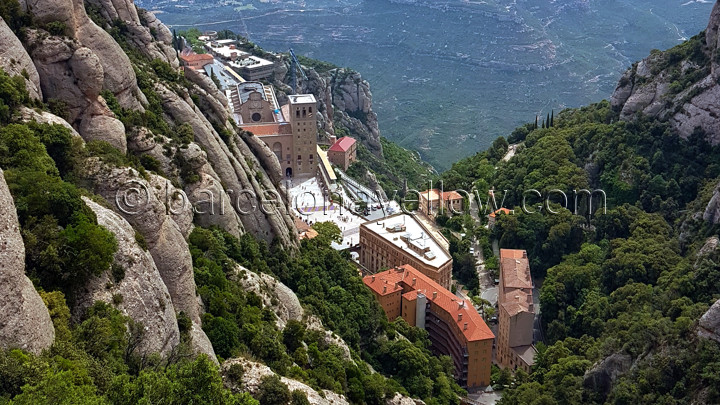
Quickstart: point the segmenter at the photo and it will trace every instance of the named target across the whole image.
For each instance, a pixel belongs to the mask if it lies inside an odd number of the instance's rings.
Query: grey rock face
[[[334,122],[337,121],[357,135],[370,151],[378,155],[382,155],[382,149],[376,113],[372,109],[372,96],[369,83],[357,72],[343,68],[334,69],[320,74],[311,68],[304,68],[309,80],[298,79],[298,91],[313,94],[318,102],[318,125],[320,130],[330,135],[335,135]],[[279,63],[275,71],[275,85],[284,92],[288,93],[292,90],[285,82],[289,81],[288,68],[287,64]],[[287,101],[283,94],[279,94],[278,98],[281,103]],[[362,120],[354,117],[362,117]]]
[[[615,380],[622,374],[629,370],[632,364],[632,357],[626,354],[616,353],[597,363],[589,370],[584,374],[583,385],[593,391],[606,395],[609,393]]]
[[[633,119],[638,113],[668,121],[680,137],[687,138],[693,134],[696,129],[702,130],[710,143],[716,145],[720,143],[720,89],[720,65],[716,56],[720,49],[720,41],[718,37],[718,26],[720,26],[720,3],[716,2],[705,33],[705,41],[707,45],[704,50],[710,61],[708,66],[695,66],[693,62],[686,60],[667,66],[665,62],[666,58],[664,53],[654,54],[644,59],[624,74],[611,98],[611,103],[614,109],[620,112],[621,118],[627,120]],[[684,74],[691,69],[709,68],[708,75],[676,94],[670,91],[674,69]]]
[[[94,158],[86,160],[84,176],[93,182],[95,191],[111,204],[114,210],[129,222],[146,240],[150,252],[178,311],[184,311],[190,319],[199,324],[200,320],[199,302],[195,294],[195,286],[191,259],[187,244],[176,222],[167,215],[167,208],[164,203],[164,197],[155,193],[155,188],[138,174],[135,170],[128,168],[109,168]]]
[[[78,132],[65,120],[55,115],[45,111],[41,111],[39,112],[26,107],[21,107],[19,110],[19,117],[23,122],[35,121],[39,123],[44,123],[54,125],[62,125],[70,131],[72,135],[81,138]]]
[[[154,174],[150,174],[150,185],[154,188],[153,193],[166,205],[166,214],[177,224],[178,228],[185,239],[189,236],[193,228],[193,219],[194,213],[189,200],[182,190],[176,188],[168,179]]]
[[[206,354],[215,364],[219,364],[213,348],[211,343],[209,339],[203,330],[197,324],[193,323],[190,333],[192,340],[192,348],[194,353],[201,354]]]
[[[270,368],[260,363],[255,362],[242,358],[233,358],[225,361],[221,366],[221,372],[223,376],[224,385],[234,392],[249,392],[252,394],[257,394],[262,377],[275,374]],[[282,382],[287,386],[290,391],[299,390],[305,393],[310,403],[314,405],[348,405],[349,403],[345,397],[329,390],[322,390],[322,394],[305,384],[299,381],[285,377],[280,376]],[[242,381],[235,381],[227,374],[233,364],[240,364],[244,370]]]
[[[109,115],[111,112],[107,109],[106,115],[102,114],[94,114],[88,110],[83,118],[79,127],[79,131],[82,135],[84,140],[88,141],[105,141],[125,154],[127,151],[127,144],[124,125],[117,119]]]
[[[0,212],[0,348],[17,348],[37,354],[51,346],[55,337],[55,331],[47,308],[31,282],[25,275],[25,251],[13,199],[4,178],[4,174],[0,168],[0,204],[3,208]]]
[[[717,300],[711,307],[700,319],[697,333],[701,337],[714,340],[720,343],[720,300]]]
[[[42,31],[30,31],[28,37],[33,50],[32,56],[39,73],[41,87],[45,96],[49,99],[57,99],[63,101],[68,107],[69,122],[75,126],[85,141],[103,140],[118,148],[124,153],[126,152],[126,139],[124,126],[113,114],[99,95],[104,85],[104,69],[100,59],[90,48],[81,46],[78,42],[65,38],[46,36]]]
[[[211,347],[202,342],[209,342],[200,327],[201,323],[200,317],[201,309],[200,301],[196,294],[192,261],[187,243],[178,225],[167,213],[168,208],[163,202],[163,197],[156,194],[155,188],[131,168],[112,168],[103,164],[96,158],[91,158],[85,161],[83,177],[92,182],[95,192],[100,195],[112,206],[113,210],[121,216],[141,234],[147,243],[152,258],[169,293],[176,311],[182,311],[188,316],[195,326],[193,333],[195,346],[210,356],[214,357]]]
[[[105,30],[97,26],[86,14],[83,0],[72,0],[76,27],[75,38],[95,53],[104,68],[104,79],[103,88],[111,91],[117,98],[121,106],[125,108],[142,110],[147,101],[137,86],[135,74],[129,59],[123,50]]]
[[[84,197],[82,198],[97,216],[98,223],[112,232],[118,242],[118,249],[114,257],[113,266],[118,266],[124,270],[124,275],[121,280],[116,281],[111,271],[107,271],[100,276],[91,279],[77,294],[77,312],[82,312],[96,301],[112,303],[117,295],[122,296],[122,302],[116,305],[124,314],[143,325],[144,329],[141,341],[137,348],[139,354],[159,353],[164,356],[169,354],[173,348],[179,344],[180,336],[174,307],[169,293],[161,277],[150,253],[141,248],[135,238],[135,231],[126,220],[112,211]]]
[[[73,50],[83,46],[88,47],[96,57],[102,68],[103,88],[113,92],[122,106],[126,108],[143,109],[142,104],[148,102],[137,87],[135,74],[128,57],[108,33],[91,21],[86,13],[83,0],[26,0],[21,3],[28,12],[32,14],[35,21],[41,23],[47,23],[56,21],[64,23],[66,27],[66,34],[74,41]],[[94,77],[98,69],[92,57],[88,62]],[[51,63],[70,60],[68,55],[64,53]],[[51,78],[60,79],[61,76],[51,76],[43,82],[41,73],[41,84],[47,85]],[[87,85],[94,84],[94,80],[89,80]],[[38,63],[33,52],[33,60]],[[77,77],[83,79],[79,72]],[[87,96],[92,99],[92,93]],[[69,100],[62,98],[65,102]]]
[[[151,59],[162,59],[174,67],[178,67],[179,63],[176,54],[171,45],[172,35],[168,28],[164,25],[151,13],[145,10],[137,9],[131,0],[91,0],[87,2],[97,8],[104,19],[108,21],[120,20],[124,22],[128,31],[127,38],[141,52]]]
[[[695,256],[699,259],[703,258],[714,253],[717,249],[720,244],[720,240],[717,235],[712,237],[708,238],[702,248],[698,252]]]
[[[706,29],[706,42],[709,48],[715,50],[717,53],[720,49],[720,2],[716,2],[711,14],[710,20]],[[712,58],[712,74],[715,79],[720,78],[720,61],[716,58]]]
[[[263,300],[263,306],[271,308],[278,318],[276,322],[279,328],[283,329],[289,320],[301,321],[304,313],[303,309],[297,297],[292,290],[268,274],[256,273],[244,268],[241,266],[237,266],[236,275],[237,280],[243,287],[247,291],[255,292]]]
[[[208,161],[226,189],[241,220],[244,228],[256,236],[269,242],[276,238],[285,246],[295,246],[297,242],[291,236],[296,236],[295,228],[285,205],[281,202],[271,209],[267,208],[264,213],[260,204],[262,197],[269,199],[267,192],[282,198],[260,164],[246,144],[236,136],[230,147],[220,137],[209,122],[191,101],[181,97],[161,84],[157,84],[156,91],[163,101],[163,107],[172,120],[179,123],[186,123],[192,127],[195,135],[195,141],[206,152]]]
[[[27,74],[27,78],[25,78],[26,86],[30,96],[35,99],[39,100],[43,100],[39,76],[31,58],[27,53],[19,40],[3,19],[0,16],[0,66],[9,76],[23,75],[23,71]]]
[[[206,75],[199,74],[192,70],[185,70],[185,77],[195,84],[194,93],[196,97],[196,105],[209,120],[223,126],[227,123],[229,116],[229,105],[226,97],[216,86],[214,82]]]
[[[714,225],[720,223],[720,184],[718,184],[715,189],[713,194],[703,214],[703,220],[704,220]]]
[[[75,19],[72,0],[22,0],[20,4],[24,6],[26,11],[31,13],[35,22],[43,24],[56,21],[64,23],[68,28],[74,32],[75,26]]]

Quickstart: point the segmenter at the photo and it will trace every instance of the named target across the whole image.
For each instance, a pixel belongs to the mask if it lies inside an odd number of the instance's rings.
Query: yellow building
[[[447,355],[452,359],[454,367],[454,375],[459,384],[470,391],[475,391],[490,384],[490,373],[494,335],[469,301],[460,299],[418,270],[409,265],[403,265],[377,274],[364,277],[363,281],[372,291],[379,301],[389,320],[393,320],[400,316],[409,324],[427,330],[429,338],[432,344],[431,349],[435,355]]]

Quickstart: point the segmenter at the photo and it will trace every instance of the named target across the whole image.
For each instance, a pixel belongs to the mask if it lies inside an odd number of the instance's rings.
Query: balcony
[[[467,378],[468,359],[469,355],[466,349],[455,336],[448,325],[441,319],[436,316],[431,312],[427,310],[426,315],[426,328],[432,345],[431,350],[437,355],[447,355],[452,358],[456,377],[463,385]]]

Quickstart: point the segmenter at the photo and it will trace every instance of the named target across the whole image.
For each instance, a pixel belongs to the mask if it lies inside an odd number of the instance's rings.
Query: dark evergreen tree
[[[533,130],[534,129],[538,129],[538,117],[536,114],[534,126]]]
[[[546,128],[550,128],[550,114],[548,113],[546,117],[545,124],[546,122]]]
[[[220,88],[221,86],[220,82],[218,78],[214,72],[214,70],[211,66],[210,71],[210,77],[217,87]]]
[[[551,110],[550,123],[550,127],[554,127],[554,110]]]

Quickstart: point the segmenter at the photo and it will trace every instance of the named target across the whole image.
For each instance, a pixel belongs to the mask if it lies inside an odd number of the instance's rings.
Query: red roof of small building
[[[490,214],[488,215],[493,218],[500,214],[510,215],[512,212],[513,211],[507,208],[501,208]]]
[[[438,308],[450,315],[468,342],[489,339],[493,339],[495,336],[469,301],[461,299],[410,265],[404,265],[377,274],[364,277],[362,281],[378,295],[386,295],[402,289],[406,291],[403,297],[408,300],[413,300],[417,298],[417,294],[421,293]]]
[[[345,152],[349,150],[352,145],[357,141],[351,137],[346,136],[337,140],[329,149],[329,151]]]
[[[182,54],[181,53],[180,58],[184,61],[190,63],[190,62],[203,61],[212,61],[214,57],[208,54],[203,54],[191,53],[186,55]]]

